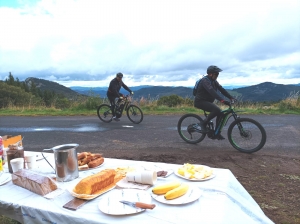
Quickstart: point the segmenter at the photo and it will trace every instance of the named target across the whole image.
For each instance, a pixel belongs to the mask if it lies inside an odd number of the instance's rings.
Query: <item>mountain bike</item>
[[[242,111],[235,111],[233,107],[233,103],[231,103],[228,109],[222,110],[221,115],[218,122],[216,120],[216,128],[212,119],[207,125],[208,132],[202,132],[200,124],[203,120],[201,117],[195,114],[186,114],[181,117],[178,122],[177,127],[178,132],[181,138],[188,143],[193,144],[199,143],[207,136],[211,139],[218,139],[222,130],[227,123],[230,117],[234,119],[228,128],[227,133],[228,139],[231,145],[236,149],[241,152],[246,153],[251,153],[255,152],[259,150],[265,145],[267,136],[265,130],[262,125],[258,122],[250,118],[240,118],[236,113]],[[204,116],[207,117],[208,113],[204,110]]]
[[[116,117],[119,118],[122,116],[124,109],[126,112],[127,116],[130,121],[136,124],[138,124],[142,122],[143,118],[143,113],[141,109],[137,106],[132,104],[130,96],[127,95],[122,98],[124,99],[116,99],[115,109]],[[97,109],[97,114],[100,120],[107,123],[111,122],[113,117],[111,106],[108,104],[101,104]]]

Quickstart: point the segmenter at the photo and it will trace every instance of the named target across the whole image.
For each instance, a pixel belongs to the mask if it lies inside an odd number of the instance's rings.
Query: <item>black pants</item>
[[[206,126],[209,121],[216,117],[217,117],[216,123],[217,125],[219,121],[221,116],[221,110],[216,104],[206,101],[195,101],[194,103],[194,107],[201,109],[205,111],[210,112],[207,118],[207,119],[204,120],[204,125]]]
[[[107,96],[110,102],[112,113],[114,118],[116,116],[115,111],[115,107],[116,107],[115,103],[115,99],[119,97],[112,96],[109,94],[107,94]],[[119,95],[124,96],[122,94]],[[118,103],[120,100],[119,98]]]

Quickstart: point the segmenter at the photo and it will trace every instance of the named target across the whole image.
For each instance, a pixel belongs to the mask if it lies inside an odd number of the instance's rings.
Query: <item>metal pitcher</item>
[[[55,171],[56,175],[56,180],[60,182],[65,182],[70,181],[79,177],[78,166],[77,157],[77,153],[76,148],[80,145],[76,144],[65,144],[63,145],[55,146],[55,147],[48,149],[43,149],[43,151],[51,150],[54,152],[55,168],[55,170],[53,167],[45,157],[42,152],[42,155],[44,158],[48,163]]]

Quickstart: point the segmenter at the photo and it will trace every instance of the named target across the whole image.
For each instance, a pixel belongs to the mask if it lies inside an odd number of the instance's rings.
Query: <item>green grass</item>
[[[4,108],[0,109],[0,115],[3,116],[64,116],[97,116],[97,108],[91,109],[81,109],[75,108],[61,109],[41,107],[33,108],[17,107],[12,108]],[[142,110],[145,115],[170,115],[175,114],[179,115],[183,114],[190,113],[202,114],[202,111],[196,108],[187,106],[180,106],[172,107],[162,106],[144,105],[142,106],[138,105]],[[289,114],[295,114],[300,115],[300,109],[290,110],[284,110],[276,108],[267,109],[259,108],[245,107],[243,108],[237,108],[236,111],[243,111],[238,114],[266,114],[270,115]]]
[[[73,116],[78,115],[89,116],[93,116],[97,114],[97,106],[103,103],[109,103],[106,98],[102,99],[98,97],[92,96],[82,101],[68,101],[69,103],[53,105],[51,107],[27,105],[19,106],[11,104],[4,108],[0,108],[0,115],[5,116],[9,115],[22,116]],[[190,113],[203,114],[202,110],[193,107],[193,99],[179,97],[175,95],[161,97],[157,100],[145,99],[133,100],[132,103],[140,107],[145,115],[158,115],[183,114]],[[287,114],[300,114],[300,98],[299,93],[292,95],[281,101],[276,103],[255,103],[238,101],[238,103],[234,105],[237,111],[243,111],[242,114],[266,114],[270,115]],[[228,107],[217,102],[217,105],[221,107],[221,109],[225,109]]]
[[[0,216],[0,223],[3,224],[19,224],[21,223],[17,221],[4,216]]]

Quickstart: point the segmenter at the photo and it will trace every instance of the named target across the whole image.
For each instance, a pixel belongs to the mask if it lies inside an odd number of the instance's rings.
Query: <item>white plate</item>
[[[9,173],[2,173],[2,175],[0,177],[0,185],[2,185],[12,180],[12,176],[11,178],[12,175]]]
[[[81,172],[82,171],[87,171],[99,168],[99,167],[103,166],[104,162],[103,163],[96,167],[92,168],[85,169],[83,170],[79,170],[79,169],[77,170]]]
[[[189,185],[189,189],[187,193],[182,196],[171,200],[167,200],[164,198],[164,194],[162,195],[157,195],[152,192],[152,189],[151,192],[151,196],[156,200],[162,203],[167,204],[175,205],[186,204],[195,201],[202,195],[202,191],[196,187]]]
[[[145,209],[131,207],[131,206],[121,203],[120,200],[125,200],[135,202],[139,201],[144,203],[148,203],[150,204],[152,199],[149,193],[143,190],[129,189],[119,189],[111,192],[108,196],[104,198],[99,202],[98,207],[103,213],[111,215],[125,215],[139,213],[145,210]]]
[[[191,181],[204,181],[209,180],[215,177],[216,176],[213,172],[209,177],[203,179],[199,179],[193,178],[191,179],[181,175],[177,172],[180,167],[178,167],[174,172],[175,175],[181,178]],[[201,165],[201,166],[203,166],[211,169],[213,169],[209,167],[204,165]],[[194,164],[192,165],[200,166],[200,165],[196,164]]]
[[[209,180],[215,177],[217,175],[213,174],[212,175],[208,177],[203,179],[199,179],[193,178],[191,179],[184,176],[182,176],[175,171],[174,174],[179,177],[190,181],[204,181]]]
[[[91,200],[111,190],[115,188],[116,186],[117,185],[113,185],[104,191],[98,194],[89,195],[85,194],[78,194],[73,191],[74,187],[68,189],[68,190],[71,194],[73,196],[77,198],[78,198],[86,200]]]

